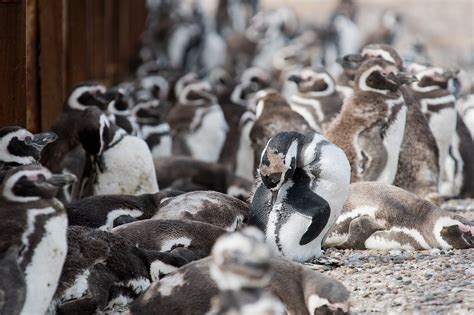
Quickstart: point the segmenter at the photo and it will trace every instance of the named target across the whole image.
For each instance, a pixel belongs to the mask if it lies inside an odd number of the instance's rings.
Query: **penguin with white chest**
[[[257,182],[257,187],[252,199],[249,222],[264,231],[267,243],[272,248],[281,255],[291,260],[302,262],[322,256],[321,244],[339,215],[348,192],[350,179],[350,165],[343,151],[318,133],[309,133],[305,135],[295,132],[282,132],[271,138],[262,154],[259,170],[260,178]]]
[[[60,186],[73,182],[76,178],[71,175],[53,175],[46,169],[37,164],[16,167],[7,174],[1,188],[0,205],[0,214],[2,218],[0,225],[1,234],[0,241],[0,256],[2,260],[11,248],[20,248],[17,258],[17,264],[23,275],[26,288],[26,295],[21,314],[44,314],[46,311],[56,289],[63,264],[66,256],[67,246],[66,239],[67,217],[62,204],[54,198]],[[11,284],[11,289],[15,290],[15,285]],[[13,268],[12,273],[18,270]]]
[[[82,177],[78,195],[81,198],[93,195],[116,194],[138,195],[148,193],[154,193],[158,192],[158,187],[152,155],[146,143],[140,138],[128,135],[125,131],[110,122],[102,111],[94,107],[84,110],[78,125],[78,137],[84,149],[88,155],[87,163]]]
[[[23,128],[16,126],[0,128],[0,182],[7,171],[17,166],[39,163],[41,153],[45,146],[57,139],[57,135],[52,132],[47,132],[38,134],[34,134]]]
[[[402,95],[399,91],[400,86],[411,81],[411,77],[399,71],[393,63],[378,58],[364,62],[357,71],[354,96],[345,101],[340,115],[334,120],[326,134],[329,139],[344,150],[351,163],[352,171],[352,181],[366,180],[382,182],[391,184],[395,179],[401,146],[404,136],[406,117],[406,107]]]

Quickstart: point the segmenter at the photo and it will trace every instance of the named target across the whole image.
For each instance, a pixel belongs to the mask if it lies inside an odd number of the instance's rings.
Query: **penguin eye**
[[[28,145],[32,143],[32,138],[30,136],[26,136],[23,141],[27,144],[28,144]]]
[[[42,182],[46,180],[46,178],[43,174],[39,174],[37,178],[38,180],[38,181]]]

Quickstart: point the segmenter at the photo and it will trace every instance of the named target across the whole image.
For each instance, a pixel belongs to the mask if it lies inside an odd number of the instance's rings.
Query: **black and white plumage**
[[[0,259],[6,259],[11,268],[11,275],[21,276],[12,283],[9,290],[16,290],[17,285],[24,281],[26,294],[21,314],[45,313],[56,289],[61,270],[66,256],[67,247],[66,240],[67,217],[62,204],[54,198],[60,186],[70,183],[76,179],[72,175],[53,175],[46,169],[38,165],[27,165],[18,167],[8,172],[1,188],[0,205],[0,214],[2,218],[0,225],[2,233],[0,239]],[[21,248],[16,258],[17,267],[8,257],[10,251],[15,248]],[[7,291],[4,298],[8,299],[12,297]],[[6,305],[11,304],[6,300]],[[8,278],[1,281],[8,281]]]
[[[69,225],[74,225],[85,226],[102,230],[110,230],[119,225],[139,220],[148,219],[152,217],[158,209],[162,201],[166,198],[174,197],[182,193],[178,191],[168,190],[164,190],[153,194],[145,194],[137,196],[129,195],[99,195],[73,201],[65,206],[69,221]]]
[[[52,132],[47,132],[38,134],[34,134],[23,128],[16,126],[0,128],[0,183],[5,173],[5,172],[17,166],[39,163],[41,153],[45,146],[57,139],[57,135]]]
[[[267,243],[279,254],[292,260],[303,262],[321,256],[321,243],[339,215],[348,192],[350,179],[350,165],[343,151],[318,133],[301,134],[296,132],[283,132],[278,134],[270,140],[262,154],[259,170],[260,179],[257,183],[256,191],[253,196],[250,211],[250,223],[255,225],[264,231]]]
[[[152,155],[147,145],[142,139],[130,135],[110,122],[100,109],[94,107],[84,110],[77,127],[77,135],[84,149],[88,153],[88,158],[81,181],[78,194],[80,198],[94,195],[111,194],[121,194],[138,195],[148,193],[154,193],[158,191],[158,187]]]

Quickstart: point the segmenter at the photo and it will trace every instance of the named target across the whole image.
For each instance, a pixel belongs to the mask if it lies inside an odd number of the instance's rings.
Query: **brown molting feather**
[[[270,163],[270,165],[266,165],[262,164],[260,168],[260,173],[264,176],[268,176],[275,173],[283,173],[285,172],[290,168],[284,163],[285,157],[282,153],[277,153],[277,151],[269,148],[266,152],[267,157]]]

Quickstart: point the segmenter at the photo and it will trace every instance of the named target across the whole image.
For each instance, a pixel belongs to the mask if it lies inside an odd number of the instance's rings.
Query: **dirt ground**
[[[351,292],[352,314],[372,314],[376,313],[389,314],[474,314],[474,249],[462,250],[440,250],[436,249],[424,251],[393,250],[389,252],[353,250],[342,250],[328,249],[325,256],[342,261],[343,266],[335,268],[317,265],[316,269],[342,282]],[[451,201],[443,207],[466,217],[474,221],[474,200]]]

